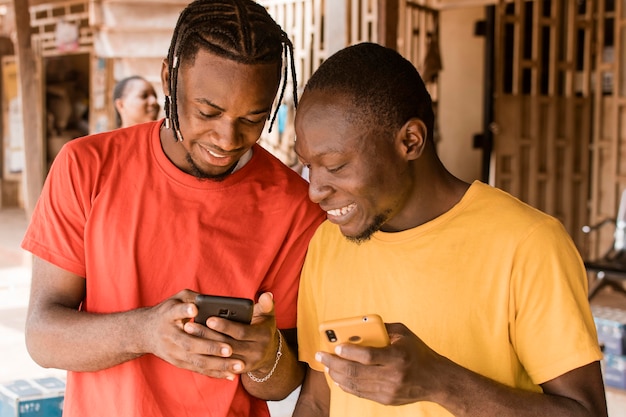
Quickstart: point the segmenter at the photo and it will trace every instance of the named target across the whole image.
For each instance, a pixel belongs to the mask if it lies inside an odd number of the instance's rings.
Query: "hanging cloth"
[[[434,33],[429,35],[430,40],[429,41],[425,58],[423,64],[423,70],[422,77],[425,83],[435,82],[439,72],[443,69],[439,45],[438,35]]]

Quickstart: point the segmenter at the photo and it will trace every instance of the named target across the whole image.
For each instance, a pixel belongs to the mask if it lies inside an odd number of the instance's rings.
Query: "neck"
[[[177,141],[173,128],[166,128],[163,123],[159,132],[161,147],[168,159],[178,168],[186,173],[190,173],[190,167],[189,167],[186,159],[187,153],[179,141]]]
[[[440,216],[454,207],[463,197],[470,185],[451,174],[443,165],[434,153],[430,155],[423,155],[410,166],[413,171],[413,186],[402,211],[395,216],[380,230],[387,231],[400,231],[414,228],[430,221]]]

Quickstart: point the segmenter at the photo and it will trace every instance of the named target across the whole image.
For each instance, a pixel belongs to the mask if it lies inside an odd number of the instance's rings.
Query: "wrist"
[[[265,382],[270,379],[276,370],[277,367],[282,356],[283,342],[283,338],[279,330],[277,330],[278,341],[278,345],[275,357],[274,362],[268,370],[261,368],[254,371],[247,372],[247,376],[254,382],[261,383]]]

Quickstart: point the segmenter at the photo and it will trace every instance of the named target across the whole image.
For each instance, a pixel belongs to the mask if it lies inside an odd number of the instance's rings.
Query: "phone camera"
[[[218,316],[224,318],[228,318],[229,316],[229,310],[224,308],[220,308],[222,309],[219,309]]]
[[[326,330],[325,332],[328,339],[331,343],[333,343],[337,341],[337,338],[334,331],[332,330]]]

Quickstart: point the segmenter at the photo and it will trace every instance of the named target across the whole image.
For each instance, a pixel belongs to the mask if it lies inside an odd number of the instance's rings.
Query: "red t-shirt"
[[[160,121],[70,141],[55,159],[22,244],[23,248],[37,256],[86,279],[86,297],[82,306],[83,311],[98,313],[119,312],[157,304],[186,288],[203,293],[253,298],[268,290],[274,295],[277,324],[279,328],[294,328],[296,324],[296,302],[299,276],[309,239],[324,217],[320,209],[308,199],[306,182],[260,146],[254,145],[252,160],[222,181],[198,180],[175,167],[162,151],[159,138]],[[99,372],[69,373],[64,408],[64,417],[103,416],[268,416],[266,402],[250,396],[239,382],[211,378],[178,368],[150,354]]]

